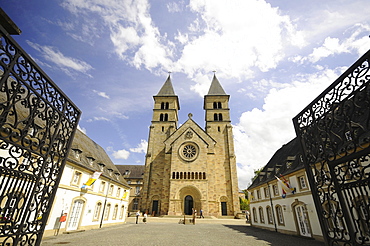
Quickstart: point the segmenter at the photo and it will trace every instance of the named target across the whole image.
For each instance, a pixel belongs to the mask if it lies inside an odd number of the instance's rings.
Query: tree
[[[239,198],[240,202],[240,209],[243,210],[249,210],[249,200],[239,197],[241,198]]]

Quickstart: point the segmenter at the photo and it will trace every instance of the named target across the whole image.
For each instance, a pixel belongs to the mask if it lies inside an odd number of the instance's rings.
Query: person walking
[[[200,213],[199,219],[200,218],[204,218],[203,214],[203,210],[201,208]]]
[[[136,224],[138,224],[139,216],[140,216],[140,212],[139,209],[136,213]]]
[[[145,212],[143,216],[144,216],[143,221],[145,225],[147,221],[147,213]]]

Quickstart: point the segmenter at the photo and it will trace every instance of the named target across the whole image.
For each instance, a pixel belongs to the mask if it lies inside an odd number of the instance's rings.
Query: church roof
[[[170,74],[162,87],[158,93],[157,96],[175,96],[175,94],[172,84],[170,76]]]
[[[216,76],[217,75],[214,75],[213,80],[212,80],[210,88],[207,95],[227,95],[221,85]]]

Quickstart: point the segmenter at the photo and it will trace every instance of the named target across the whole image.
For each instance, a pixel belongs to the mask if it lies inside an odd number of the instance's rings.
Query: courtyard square
[[[41,246],[60,245],[87,246],[105,246],[132,245],[137,246],[142,245],[163,246],[186,245],[248,245],[255,246],[272,245],[277,246],[281,245],[288,246],[323,246],[325,243],[311,239],[295,236],[286,235],[278,232],[270,231],[254,228],[244,222],[246,220],[224,219],[197,219],[195,225],[191,224],[178,224],[179,218],[155,218],[149,217],[147,225],[143,223],[141,218],[139,224],[135,224],[135,217],[129,217],[126,224],[109,227],[104,227],[97,229],[76,233],[68,234],[63,234],[53,237],[45,238],[42,242]]]

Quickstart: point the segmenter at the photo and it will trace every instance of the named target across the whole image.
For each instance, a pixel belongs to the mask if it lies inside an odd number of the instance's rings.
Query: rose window
[[[187,143],[181,146],[179,150],[180,156],[186,161],[191,161],[195,160],[198,154],[198,147],[196,144],[192,143]]]
[[[195,146],[191,145],[188,145],[184,147],[183,151],[183,155],[187,158],[189,158],[189,159],[194,157],[196,154],[196,150]]]

